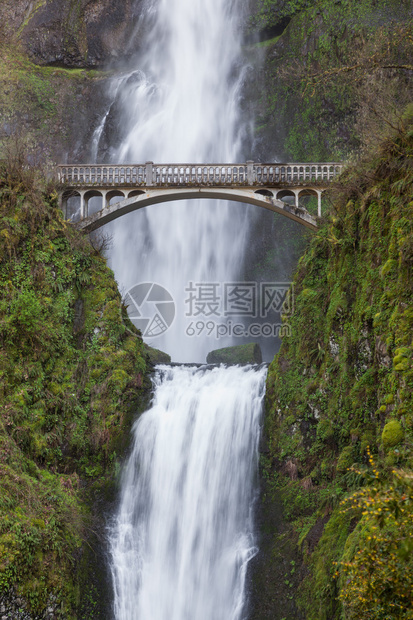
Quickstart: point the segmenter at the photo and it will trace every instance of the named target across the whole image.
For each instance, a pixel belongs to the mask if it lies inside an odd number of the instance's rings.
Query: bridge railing
[[[343,164],[336,162],[312,163],[280,163],[262,164],[248,161],[244,164],[156,164],[149,162],[142,164],[114,165],[84,165],[74,164],[58,165],[57,170],[57,178],[61,184],[73,186],[134,186],[161,187],[201,185],[206,186],[223,186],[284,185],[309,182],[328,183],[342,171]]]

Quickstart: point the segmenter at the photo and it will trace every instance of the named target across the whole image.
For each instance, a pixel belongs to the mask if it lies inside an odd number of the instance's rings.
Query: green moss
[[[122,316],[122,302],[111,272],[86,239],[65,222],[57,205],[57,193],[28,167],[9,163],[0,167],[0,227],[4,241],[0,248],[0,370],[0,447],[0,588],[3,593],[11,588],[28,603],[31,614],[42,614],[51,594],[56,596],[67,620],[77,617],[78,594],[85,584],[79,582],[79,564],[90,528],[93,501],[101,501],[108,485],[112,484],[133,412],[145,396],[147,356],[139,333],[131,325],[125,326]]]
[[[340,511],[336,510],[326,524],[321,539],[311,559],[311,567],[313,578],[305,581],[298,598],[299,607],[306,612],[308,620],[326,620],[340,617],[341,606],[336,599],[337,587],[334,578],[335,567],[334,563],[340,559],[349,534],[350,525],[348,520]]]
[[[33,8],[33,5],[28,12],[26,19],[23,22],[19,28],[17,32],[17,36],[20,36],[22,32],[27,26],[36,13],[41,7],[45,5],[47,0],[38,0],[38,1]]]
[[[282,25],[282,20],[287,17],[291,20],[273,44],[267,44],[268,51],[264,71],[257,76],[256,87],[263,93],[259,106],[260,116],[257,123],[257,135],[270,149],[274,140],[283,150],[285,159],[293,161],[326,161],[345,158],[363,143],[372,139],[372,132],[379,130],[379,125],[374,125],[374,115],[365,100],[373,102],[392,117],[395,106],[405,104],[412,98],[405,89],[404,71],[385,74],[385,80],[380,72],[368,66],[368,59],[378,59],[382,65],[398,64],[401,57],[408,65],[412,50],[407,42],[409,34],[408,27],[405,37],[399,40],[400,26],[406,26],[409,3],[398,0],[374,0],[350,1],[332,3],[328,0],[313,2],[299,1],[263,0],[256,3],[257,8],[252,20],[252,29],[264,33],[269,29]]]
[[[352,446],[346,446],[342,451],[338,459],[336,467],[337,471],[341,473],[346,472],[350,468],[354,461],[353,454],[353,450]]]
[[[146,345],[145,348],[148,354],[150,362],[154,365],[159,364],[167,364],[171,363],[171,356],[157,349],[150,347]]]
[[[404,432],[402,427],[399,421],[395,420],[391,420],[384,426],[382,434],[382,439],[383,445],[387,448],[393,447],[399,444],[403,440],[404,436]]]
[[[413,420],[413,373],[411,367],[411,344],[413,329],[413,298],[411,258],[407,269],[400,259],[400,246],[407,247],[413,238],[412,207],[413,177],[409,163],[413,154],[413,136],[411,119],[373,155],[346,171],[335,189],[331,190],[332,211],[315,235],[299,264],[294,278],[295,302],[294,315],[290,318],[291,336],[284,339],[279,353],[270,366],[267,381],[265,432],[268,471],[273,480],[273,493],[281,495],[287,524],[302,543],[302,561],[308,571],[299,588],[298,598],[306,618],[338,620],[344,617],[368,620],[370,615],[354,616],[342,609],[341,598],[346,582],[336,580],[333,562],[344,562],[367,545],[369,529],[357,529],[358,535],[348,538],[360,518],[361,512],[341,513],[340,502],[357,489],[364,498],[372,498],[389,483],[389,468],[402,468],[410,481],[413,459],[411,451]],[[309,524],[318,522],[322,516],[328,523],[318,538],[310,535]],[[345,564],[339,565],[338,577],[345,572]],[[393,548],[395,542],[389,529],[389,545]],[[407,538],[405,522],[399,533]],[[396,418],[385,424],[385,417],[390,414]]]
[[[262,363],[262,354],[259,345],[255,343],[251,343],[249,344],[239,345],[211,351],[207,356],[206,363],[217,364],[223,363],[226,364],[249,364]]]
[[[96,80],[107,78],[110,73],[91,70],[71,69],[56,67],[42,67],[31,62],[18,45],[2,40],[0,44],[1,61],[0,66],[0,77],[2,84],[0,95],[0,105],[2,112],[2,121],[5,126],[19,127],[19,135],[24,137],[28,148],[37,154],[32,158],[49,161],[53,164],[60,153],[68,150],[72,125],[74,102],[78,101],[80,95],[85,96],[85,89]],[[6,149],[12,140],[5,134],[0,141],[0,156],[4,158]],[[6,236],[7,232],[4,228],[0,233],[0,238]]]

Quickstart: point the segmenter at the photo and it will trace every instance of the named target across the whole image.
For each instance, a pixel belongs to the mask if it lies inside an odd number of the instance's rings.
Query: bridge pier
[[[80,190],[80,209],[81,219],[83,219],[87,217],[87,202],[85,201],[85,197],[86,191],[84,190]]]

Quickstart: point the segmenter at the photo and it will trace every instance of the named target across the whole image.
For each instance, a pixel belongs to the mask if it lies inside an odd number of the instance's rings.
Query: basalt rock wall
[[[140,3],[132,0],[42,0],[38,1],[28,0],[6,0],[0,8],[5,36],[14,42],[19,41],[33,62],[43,65],[55,64],[70,67],[100,67],[111,59],[124,55],[131,47],[131,37],[137,11],[139,11]]]

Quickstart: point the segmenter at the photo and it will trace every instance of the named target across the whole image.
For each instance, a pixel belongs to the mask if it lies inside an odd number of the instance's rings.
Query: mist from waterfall
[[[221,163],[242,161],[241,146],[244,128],[240,120],[239,105],[243,75],[240,22],[244,5],[238,0],[150,0],[143,6],[141,20],[136,31],[142,40],[132,69],[112,80],[113,104],[94,134],[93,157],[102,160],[102,146],[106,139],[105,161],[132,163],[151,161],[157,163]],[[113,245],[110,255],[110,263],[123,292],[141,282],[154,282],[166,288],[172,295],[176,308],[174,323],[165,333],[147,343],[171,353],[173,361],[204,361],[208,350],[233,344],[232,338],[214,338],[187,336],[186,331],[189,324],[186,288],[189,283],[218,283],[239,281],[248,228],[248,206],[201,200],[156,205],[121,218],[111,225]],[[117,142],[111,134],[112,126],[116,125]],[[224,319],[215,315],[214,319],[218,322]]]

